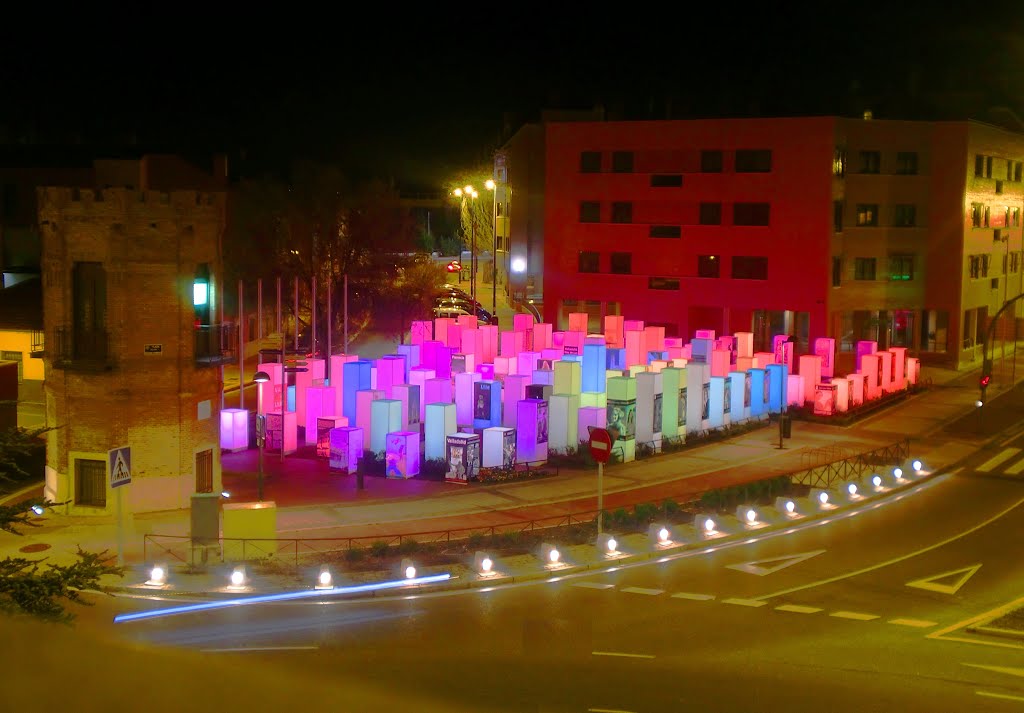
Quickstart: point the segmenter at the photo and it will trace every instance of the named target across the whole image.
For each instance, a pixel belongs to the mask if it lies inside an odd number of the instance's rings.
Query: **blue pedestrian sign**
[[[130,447],[122,447],[113,449],[108,452],[108,457],[111,488],[114,488],[131,483],[131,456]]]

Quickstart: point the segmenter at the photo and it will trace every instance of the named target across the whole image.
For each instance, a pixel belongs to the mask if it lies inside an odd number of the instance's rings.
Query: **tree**
[[[12,505],[0,505],[0,530],[17,535],[23,534],[16,527],[21,526],[38,527],[39,525],[31,520],[29,513],[36,515],[40,514],[44,508],[52,507],[54,503],[47,501],[28,500]]]
[[[75,616],[65,608],[64,601],[85,605],[90,604],[80,595],[83,590],[104,590],[99,580],[106,575],[123,575],[124,569],[111,564],[107,551],[97,553],[84,551],[79,548],[76,554],[79,560],[69,565],[60,565],[37,560],[10,557],[0,560],[0,610],[10,614],[26,614],[47,620],[70,623]]]
[[[0,431],[0,487],[13,485],[19,482],[33,477],[26,469],[26,465],[34,458],[45,452],[45,444],[39,437],[52,429],[48,427],[33,429],[27,429],[20,427]]]
[[[390,288],[382,294],[378,303],[378,311],[388,319],[378,319],[378,324],[388,335],[398,335],[404,343],[404,335],[409,331],[412,319],[433,319],[432,309],[436,290],[443,282],[446,276],[444,269],[429,258],[423,258],[402,268]]]

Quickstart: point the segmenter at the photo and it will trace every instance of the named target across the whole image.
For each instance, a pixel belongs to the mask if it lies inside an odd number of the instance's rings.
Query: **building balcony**
[[[82,329],[69,326],[55,328],[54,342],[48,355],[54,368],[79,371],[101,372],[113,369],[114,364],[109,347],[109,334],[104,331]]]
[[[226,324],[216,324],[214,325],[199,325],[194,328],[194,363],[198,367],[220,366],[232,362],[236,355],[236,338],[234,325]]]
[[[33,330],[31,334],[30,351],[30,358],[43,358],[45,355],[45,345],[44,332],[41,330]]]

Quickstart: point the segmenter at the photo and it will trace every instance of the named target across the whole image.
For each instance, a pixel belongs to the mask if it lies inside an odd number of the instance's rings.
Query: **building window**
[[[1001,180],[997,180],[995,183],[995,194],[1002,194],[1004,191],[1004,182]]]
[[[923,350],[930,352],[943,353],[947,351],[948,328],[948,311],[922,310],[922,322],[924,330],[923,339]]]
[[[732,279],[768,280],[768,258],[757,256],[734,256],[732,259]]]
[[[913,270],[914,262],[914,255],[897,254],[889,256],[889,279],[892,281],[908,281],[913,280],[914,274]]]
[[[916,175],[918,172],[918,156],[917,152],[897,152],[897,168],[896,173],[902,175]]]
[[[107,483],[106,464],[104,460],[75,459],[75,505],[106,507],[106,487]]]
[[[872,281],[876,279],[876,258],[870,258],[856,257],[855,262],[854,279],[864,281]]]
[[[770,172],[772,169],[772,150],[762,149],[757,150],[737,150],[735,157],[735,171],[738,173],[759,173]]]
[[[1007,160],[1006,169],[1006,181],[1013,181],[1013,174],[1014,162],[1011,160]]]
[[[580,214],[579,219],[581,223],[595,223],[600,222],[600,203],[596,201],[581,201],[579,210]]]
[[[881,155],[879,151],[860,151],[860,158],[861,164],[860,173],[867,174],[876,174],[880,173]]]
[[[913,204],[896,204],[894,211],[894,227],[916,227],[916,206]]]
[[[107,357],[106,324],[106,290],[105,271],[101,262],[75,262],[73,268],[72,282],[73,286],[73,298],[72,311],[73,319],[72,342],[73,355],[75,359],[90,360],[101,360]]]
[[[699,255],[697,259],[697,276],[703,278],[716,278],[720,277],[720,258],[716,255]]]
[[[1008,220],[1012,219],[1012,226],[1016,227],[1020,226],[1021,214],[1021,207],[1016,207],[1011,209],[1011,214]]]
[[[770,203],[736,203],[733,207],[733,224],[737,226],[765,226],[769,225],[770,212]]]
[[[969,275],[971,279],[980,279],[988,277],[990,261],[990,257],[987,253],[982,255],[972,255],[968,256],[968,261]]]
[[[842,257],[834,256],[832,259],[832,287],[840,287],[842,280],[842,270],[843,262]]]
[[[596,151],[583,151],[580,155],[580,173],[601,173],[601,153]]]
[[[833,213],[834,231],[840,234],[843,230],[843,202],[839,200],[835,200],[833,207]]]
[[[1020,271],[1022,255],[1021,251],[1015,251],[1009,254],[1010,260],[1010,273],[1015,274]]]
[[[723,152],[720,150],[701,150],[701,172],[706,173],[721,173],[723,170]]]
[[[630,202],[612,202],[612,214],[611,219],[613,223],[632,223],[632,212],[633,204]]]
[[[680,226],[651,225],[649,229],[649,237],[656,238],[681,238],[681,230]]]
[[[654,277],[650,277],[648,283],[648,288],[654,290],[678,290],[680,286],[680,282],[678,278]]]
[[[599,272],[599,253],[591,251],[580,251],[578,255],[578,272],[583,273],[595,273]]]
[[[632,173],[634,169],[634,154],[630,151],[617,151],[612,153],[612,170],[616,173]]]
[[[847,158],[847,152],[845,147],[836,147],[834,151],[833,164],[833,176],[841,178],[845,177]]]
[[[1015,168],[1014,177],[1014,181],[1021,182],[1024,178],[1024,162],[1017,162]]]
[[[196,453],[196,493],[213,493],[213,452],[211,448],[203,451]]]
[[[985,176],[988,178],[992,178],[993,174],[993,157],[987,155],[986,159],[985,172]]]
[[[878,226],[878,204],[857,204],[857,226],[861,227]]]
[[[975,163],[975,171],[974,173],[975,177],[984,177],[985,157],[982,155],[977,153]]]
[[[611,255],[611,273],[616,274],[632,274],[631,265],[631,261],[632,253],[626,252],[613,252]]]
[[[711,203],[701,202],[699,209],[699,223],[702,225],[720,225],[722,208],[721,203]]]
[[[972,225],[974,227],[981,227],[983,218],[984,208],[983,204],[976,203],[972,203],[971,211]]]
[[[983,226],[986,228],[990,227],[990,220],[991,212],[990,207],[986,205],[984,208],[983,217]]]
[[[683,176],[679,174],[656,174],[650,176],[650,186],[655,188],[680,187],[683,185]]]

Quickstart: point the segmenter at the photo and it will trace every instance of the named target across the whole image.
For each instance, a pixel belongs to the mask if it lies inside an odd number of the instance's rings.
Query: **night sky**
[[[406,190],[433,190],[455,171],[485,160],[509,133],[544,109],[584,109],[599,104],[617,118],[642,118],[830,114],[857,115],[870,107],[878,118],[979,117],[991,105],[1009,106],[1024,118],[1024,35],[1019,4],[1006,16],[991,8],[983,21],[907,10],[874,14],[858,3],[826,13],[693,15],[664,13],[650,6],[649,16],[630,21],[617,17],[638,8],[628,4],[579,6],[572,17],[552,19],[543,7],[509,6],[497,16],[485,17],[469,6],[454,6],[441,13],[399,22],[402,9],[375,20],[311,16],[301,31],[270,25],[248,30],[242,21],[192,34],[165,29],[99,34],[80,47],[87,61],[68,50],[78,48],[55,40],[58,51],[40,51],[35,34],[5,48],[0,70],[5,109],[0,115],[0,143],[12,143],[34,134],[36,142],[112,147],[133,143],[147,150],[202,154],[222,150],[246,159],[237,163],[246,174],[278,169],[297,157],[340,162],[351,175],[391,177]],[[583,24],[576,15],[607,21]]]

